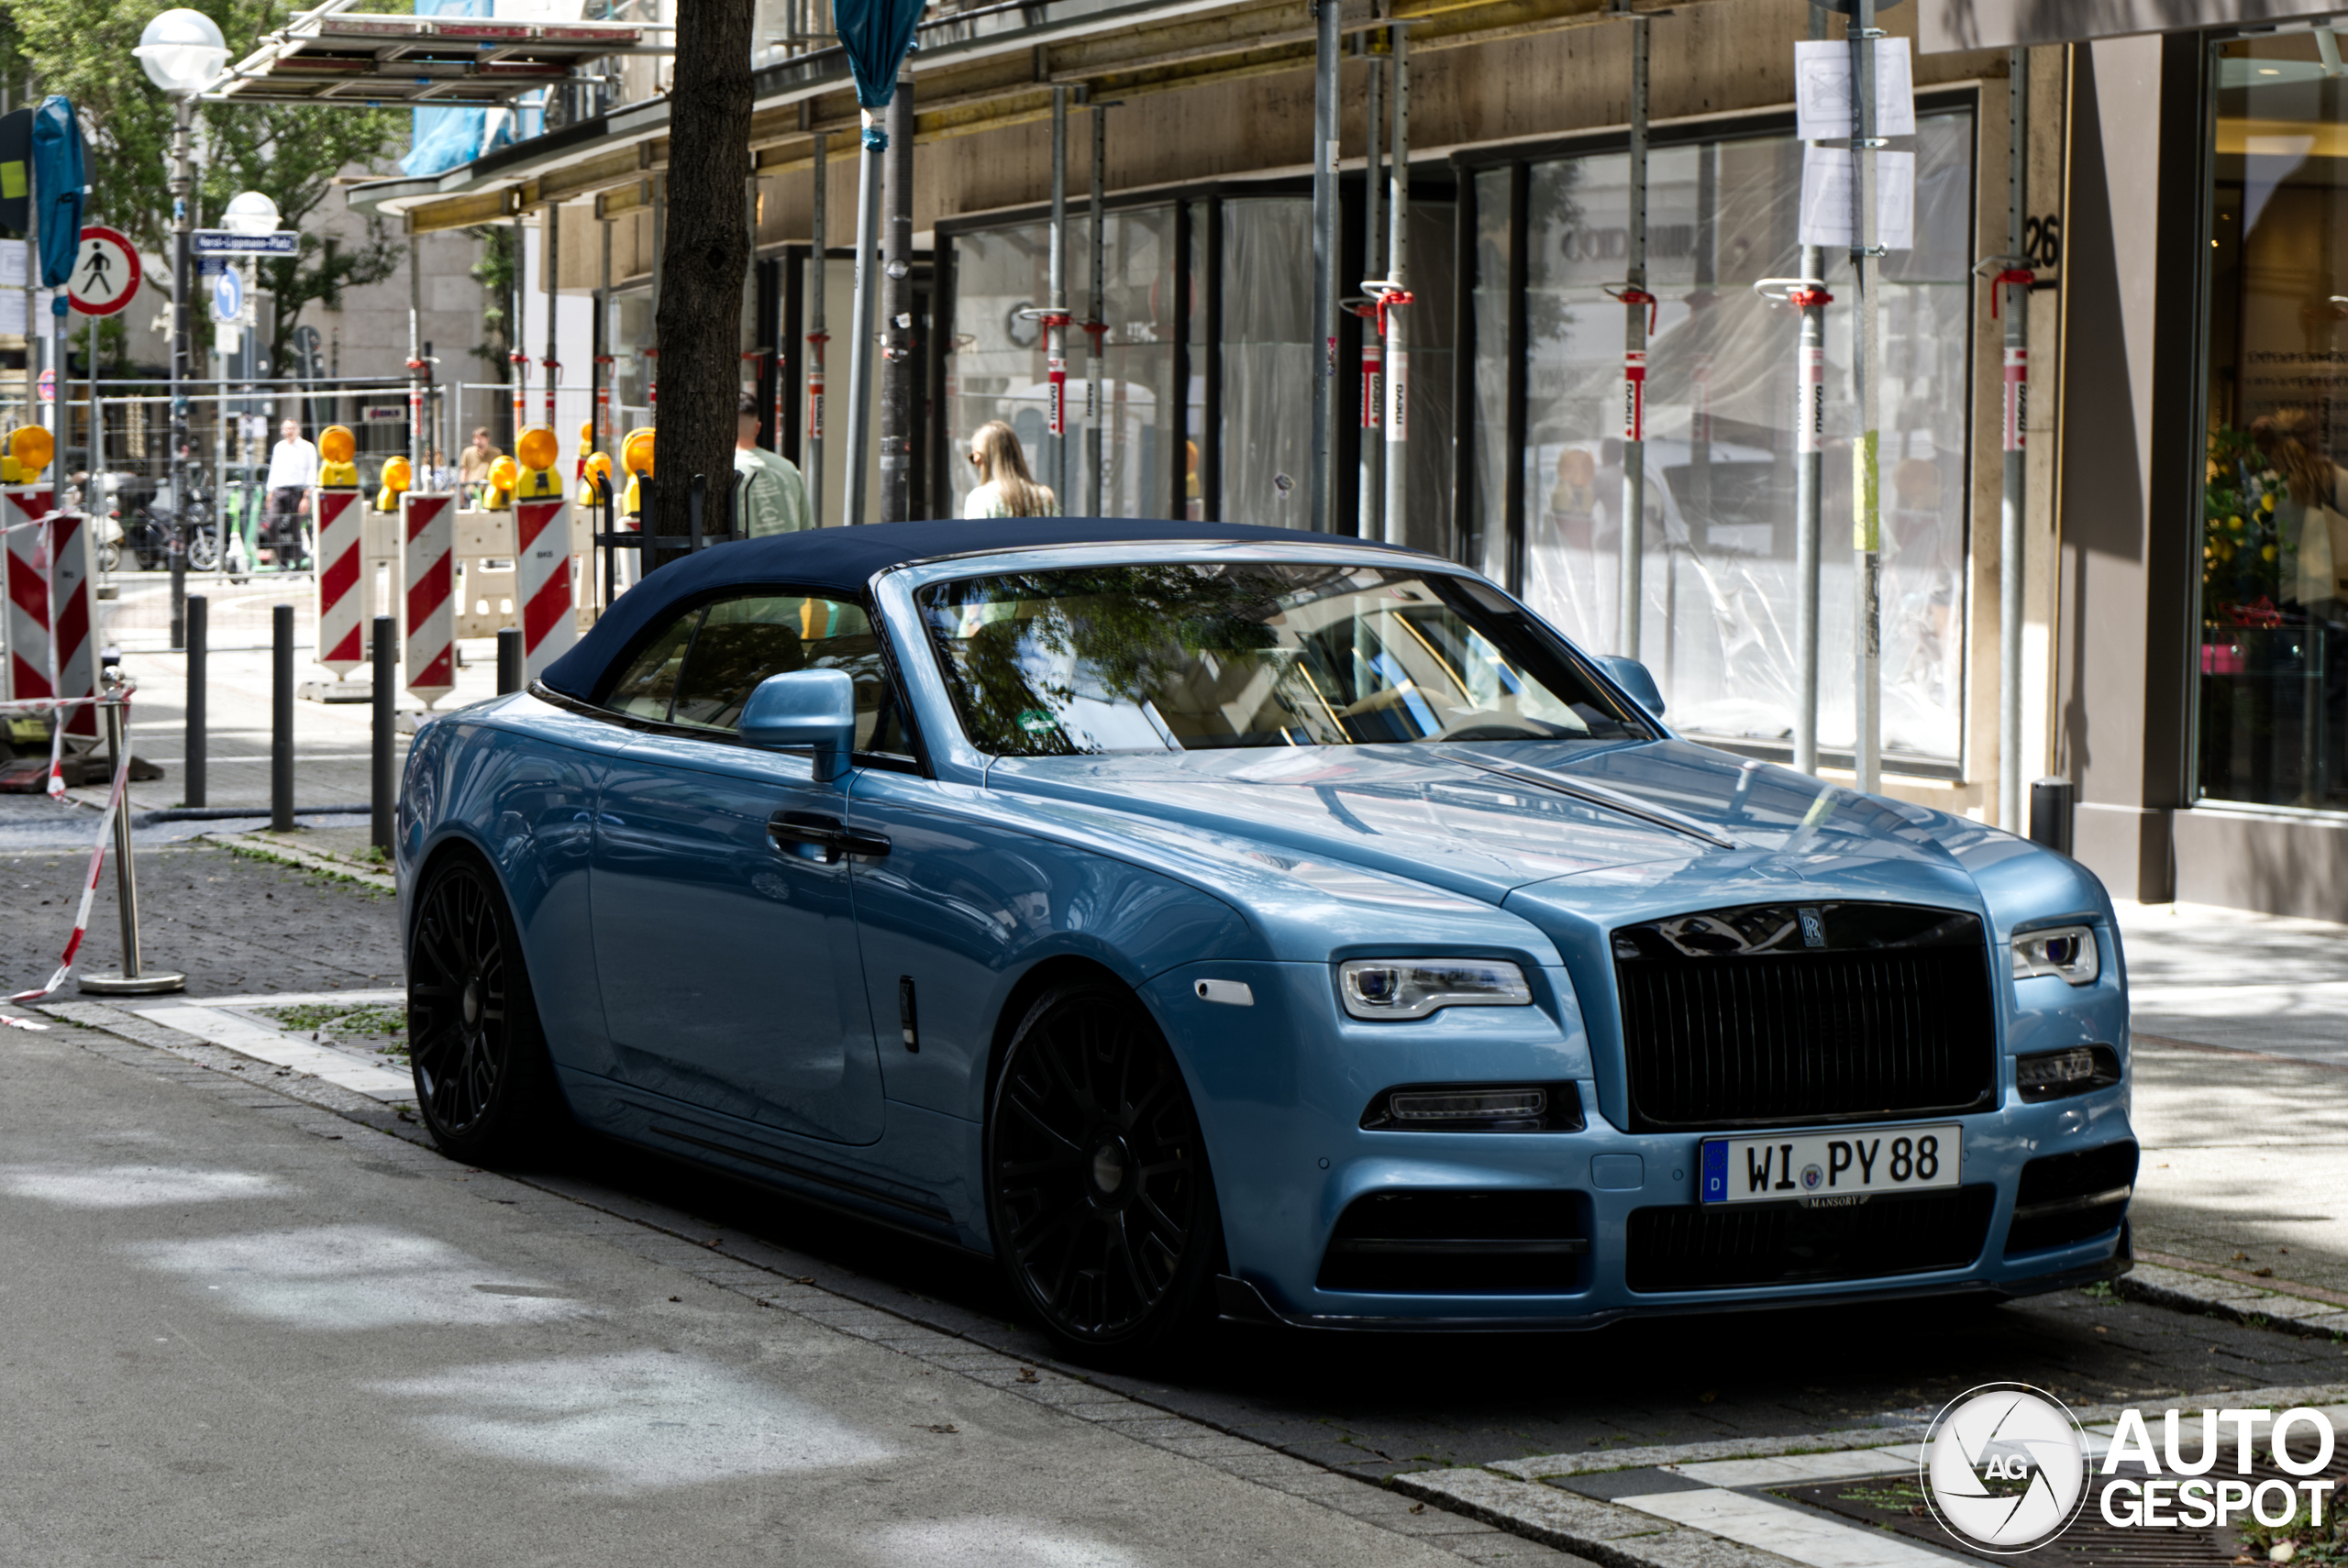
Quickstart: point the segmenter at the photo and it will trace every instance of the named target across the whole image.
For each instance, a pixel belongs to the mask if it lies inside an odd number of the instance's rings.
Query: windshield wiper
[[[1738,850],[1744,846],[1688,817],[1601,786],[1529,764],[1494,761],[1446,748],[1428,748],[1434,756],[1490,775],[1548,790],[1589,804],[1613,811],[1723,849]]]

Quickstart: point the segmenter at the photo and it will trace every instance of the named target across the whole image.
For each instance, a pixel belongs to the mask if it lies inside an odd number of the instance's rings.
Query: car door
[[[846,819],[846,781],[814,782],[808,756],[745,746],[732,733],[745,701],[760,679],[787,670],[852,663],[871,633],[860,606],[783,591],[758,591],[693,608],[660,632],[631,664],[607,701],[642,730],[611,764],[598,804],[591,882],[598,979],[618,1077],[635,1088],[788,1132],[847,1143],[870,1143],[881,1133],[881,1084],[849,901],[850,857],[835,840]]]

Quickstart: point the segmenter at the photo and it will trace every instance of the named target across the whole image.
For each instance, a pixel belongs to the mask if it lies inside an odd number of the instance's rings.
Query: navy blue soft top
[[[581,701],[593,701],[609,666],[632,648],[645,630],[663,623],[670,607],[714,590],[781,584],[848,600],[859,600],[875,573],[901,565],[958,553],[1072,544],[1199,540],[1246,542],[1364,543],[1274,527],[1144,519],[1003,518],[917,522],[817,529],[732,542],[674,560],[623,594],[570,650],[548,667],[539,679],[549,689]]]

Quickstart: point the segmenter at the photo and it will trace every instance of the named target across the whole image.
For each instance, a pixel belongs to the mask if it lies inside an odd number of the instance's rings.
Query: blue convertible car
[[[397,852],[419,1108],[442,1147],[473,1162],[513,1157],[559,1118],[986,1253],[1062,1343],[1097,1354],[1136,1353],[1203,1312],[1333,1328],[1569,1327],[1645,1314],[1939,1293],[2027,1294],[2119,1272],[2134,1170],[2121,952],[2104,890],[2076,863],[2004,833],[1674,738],[1643,668],[1583,654],[1479,575],[1422,554],[1324,536],[1210,525],[1012,520],[836,529],[728,545],[668,566],[632,590],[531,689],[434,719],[415,737],[399,803]]]

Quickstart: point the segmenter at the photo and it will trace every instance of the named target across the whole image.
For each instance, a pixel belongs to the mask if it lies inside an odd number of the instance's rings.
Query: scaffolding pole
[[[1801,248],[1801,277],[1791,298],[1800,314],[1796,409],[1797,612],[1796,616],[1797,691],[1793,728],[1795,768],[1814,777],[1818,768],[1822,567],[1822,442],[1824,417],[1824,306],[1833,300],[1824,284],[1825,257],[1822,246]],[[1813,41],[1825,39],[1827,12],[1814,3],[1811,7],[1811,34]]]
[[[512,335],[508,359],[514,375],[511,394],[511,440],[517,442],[526,424],[526,385],[529,362],[526,344],[526,248],[524,218],[517,213],[511,225],[514,257],[510,317]]]
[[[614,358],[612,351],[611,315],[613,301],[612,278],[612,248],[614,220],[599,215],[601,253],[591,370],[591,401],[594,451],[611,452],[612,435],[610,414]]]
[[[2002,293],[2004,307],[2002,454],[2003,465],[2000,523],[1999,826],[2016,834],[2027,833],[2023,812],[2022,754],[2023,618],[2027,548],[2025,433],[2027,363],[2027,313],[2033,273],[2023,249],[2028,192],[2028,118],[2029,58],[2027,49],[2016,48],[2010,52],[2009,119],[2010,143],[2008,248],[1992,287],[1993,305]]]
[[[1878,291],[1872,269],[1878,250],[1877,163],[1875,45],[1881,33],[1874,26],[1876,0],[1856,0],[1846,31],[1851,46],[1853,94],[1852,265],[1856,297],[1853,374],[1858,430],[1854,450],[1854,545],[1855,573],[1855,760],[1857,788],[1866,793],[1877,790],[1880,779],[1880,585],[1879,437],[1880,360]]]
[[[1620,588],[1617,644],[1620,654],[1636,660],[1641,651],[1645,501],[1644,410],[1648,335],[1655,297],[1646,289],[1646,221],[1648,166],[1648,24],[1645,17],[1631,17],[1632,77],[1629,144],[1629,213],[1625,281],[1618,294],[1625,308],[1624,390],[1620,545]]]
[[[1324,352],[1312,381],[1311,470],[1308,479],[1308,529],[1334,532],[1336,478],[1335,381],[1338,335],[1339,296],[1338,73],[1341,42],[1341,0],[1312,0],[1316,29],[1312,211],[1312,320]]]
[[[1066,328],[1069,323],[1066,270],[1067,226],[1067,114],[1069,88],[1057,85],[1051,89],[1050,155],[1050,207],[1047,308],[1041,317],[1045,328],[1048,392],[1048,440],[1044,464],[1055,492],[1066,510],[1069,496],[1067,469],[1066,414]]]
[[[877,255],[883,158],[887,145],[885,129],[872,110],[862,110],[863,157],[859,160],[859,191],[854,259],[848,422],[845,459],[843,521],[847,526],[862,524],[867,492],[866,464],[871,435],[871,366],[878,286]]]
[[[1088,317],[1085,326],[1089,340],[1086,420],[1086,444],[1089,466],[1085,515],[1102,516],[1106,447],[1102,425],[1103,353],[1107,330],[1104,305],[1105,272],[1105,116],[1109,104],[1087,104],[1091,111],[1091,143],[1090,167],[1090,260]]]
[[[1367,540],[1383,538],[1383,444],[1381,431],[1383,410],[1382,332],[1377,328],[1379,287],[1387,275],[1387,237],[1381,224],[1384,61],[1369,51],[1371,34],[1356,34],[1356,46],[1366,54],[1364,280],[1362,298],[1340,302],[1362,318],[1357,525],[1357,536]]]
[[[556,399],[560,367],[558,356],[558,315],[559,286],[559,207],[550,204],[542,210],[543,250],[543,271],[546,296],[545,328],[541,363],[544,378],[545,427],[551,433],[556,433]]]
[[[1409,269],[1410,179],[1408,24],[1399,19],[1390,24],[1391,56],[1391,114],[1386,288],[1381,293],[1379,323],[1384,341],[1382,369],[1386,405],[1383,436],[1383,536],[1388,544],[1408,544],[1408,436],[1409,360],[1405,307],[1412,302]]]
[[[827,135],[819,131],[813,136],[813,212],[811,226],[812,260],[808,284],[809,293],[805,398],[807,439],[803,449],[803,472],[814,526],[823,526],[824,449],[825,348],[830,338],[824,323],[827,261],[825,234]]]
[[[421,337],[422,318],[422,294],[419,237],[411,232],[406,245],[409,279],[407,323],[408,349],[405,367],[408,374],[409,428],[408,432],[412,482],[419,490],[431,488],[426,471],[429,452],[424,390],[425,361]],[[216,423],[225,425],[225,403]]]

